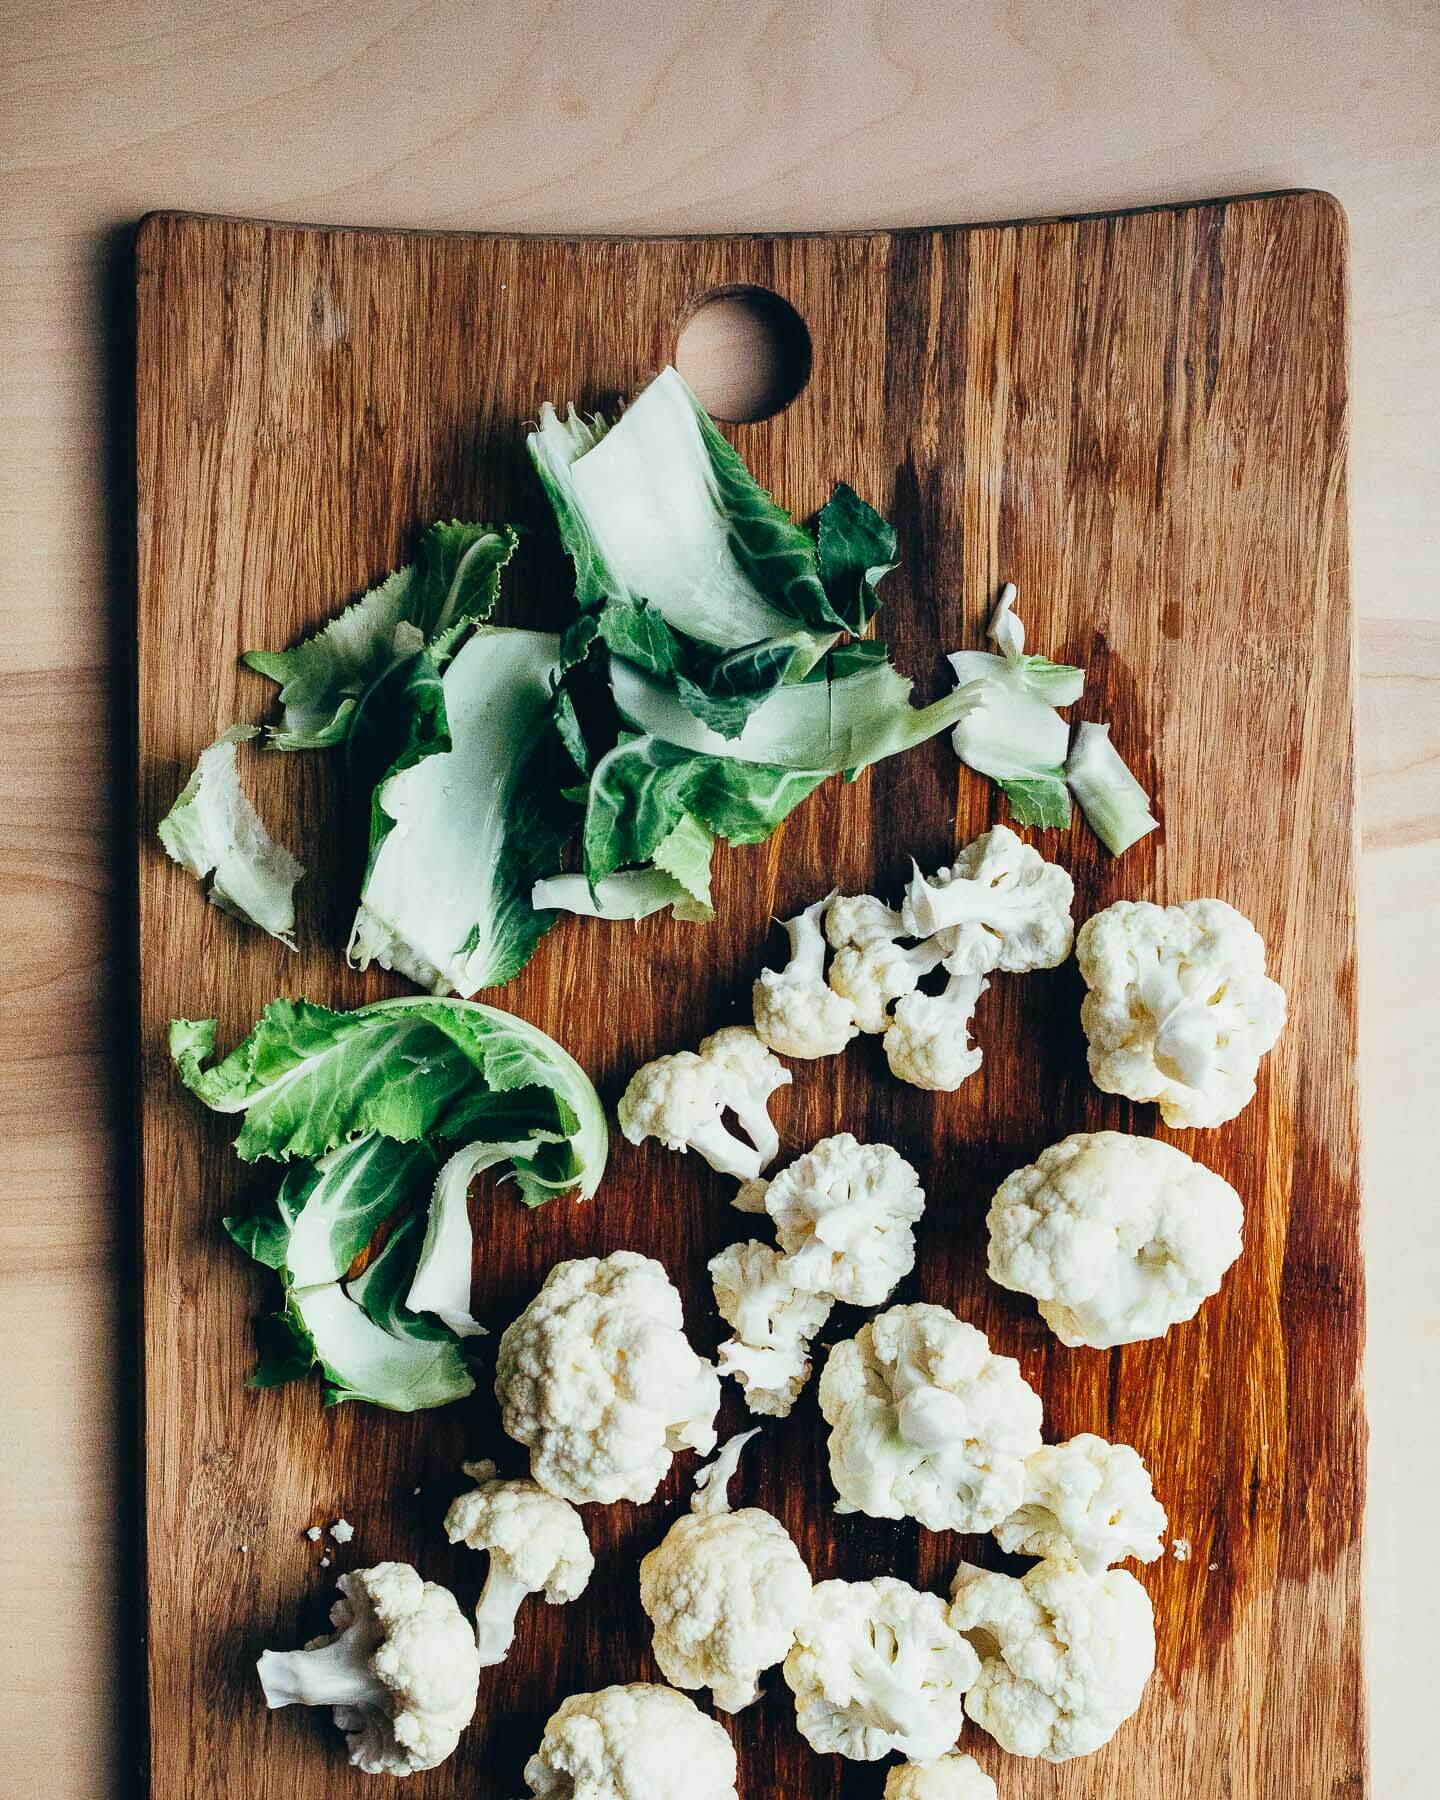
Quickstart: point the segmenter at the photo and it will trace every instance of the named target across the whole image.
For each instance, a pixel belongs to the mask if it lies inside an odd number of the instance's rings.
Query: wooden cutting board
[[[489,1396],[418,1418],[321,1404],[318,1386],[248,1392],[251,1317],[272,1294],[219,1228],[248,1181],[225,1125],[179,1089],[164,1052],[169,1018],[217,1014],[228,1047],[276,993],[347,1007],[405,989],[385,973],[353,974],[340,956],[355,892],[335,766],[322,755],[253,757],[249,775],[262,812],[307,863],[297,956],[223,918],[158,850],[153,829],[204,745],[230,722],[262,718],[273,691],[236,658],[310,630],[410,552],[418,526],[441,514],[514,520],[530,528],[503,610],[512,623],[565,618],[569,580],[523,452],[523,426],[545,398],[606,406],[665,363],[696,300],[730,284],[759,284],[794,303],[814,340],[809,385],[781,415],[731,434],[758,478],[801,517],[843,476],[896,520],[905,562],[887,583],[880,629],[926,698],[946,688],[943,651],[976,642],[1000,580],[1017,580],[1032,645],[1090,671],[1082,716],[1104,718],[1158,800],[1165,831],[1113,862],[1081,823],[1043,843],[1075,873],[1078,918],[1117,898],[1222,896],[1256,920],[1293,1015],[1246,1114],[1218,1132],[1176,1134],[1086,1080],[1076,967],[995,982],[977,1014],[985,1066],[957,1095],[931,1096],[890,1080],[874,1040],[798,1071],[776,1109],[788,1153],[840,1128],[894,1144],[919,1167],[930,1197],[916,1270],[898,1296],[942,1301],[981,1326],[1043,1392],[1049,1438],[1091,1429],[1138,1446],[1188,1550],[1140,1572],[1156,1604],[1159,1665],[1140,1715],[1101,1754],[1061,1769],[1009,1759],[975,1730],[966,1739],[1008,1800],[1297,1800],[1366,1792],[1359,1582],[1364,1439],[1355,1054],[1351,648],[1346,555],[1345,225],[1330,198],[1291,194],[1080,220],[826,237],[573,241],[311,229],[166,214],[145,221],[138,243],[139,733],[149,1665],[153,1791],[158,1800],[286,1800],[369,1792],[322,1714],[263,1712],[253,1658],[320,1630],[338,1570],[402,1556],[473,1603],[484,1565],[445,1544],[439,1525],[464,1454],[520,1465]],[[912,855],[931,868],[1004,812],[942,739],[814,796],[765,848],[719,853],[715,925],[567,923],[498,1000],[560,1037],[613,1101],[636,1064],[742,1015],[771,920],[835,886],[896,897]],[[984,1272],[984,1208],[1000,1178],[1066,1132],[1106,1126],[1170,1136],[1232,1180],[1248,1203],[1245,1253],[1217,1299],[1163,1340],[1108,1353],[1067,1350]],[[571,1691],[654,1677],[635,1566],[685,1501],[694,1459],[685,1457],[652,1506],[587,1510],[599,1566],[587,1596],[565,1610],[527,1604],[511,1660],[483,1677],[478,1716],[452,1763],[409,1782],[407,1796],[512,1796],[550,1709]],[[619,1142],[598,1198],[529,1215],[511,1198],[483,1199],[477,1309],[503,1325],[559,1257],[634,1247],[660,1256],[684,1292],[693,1339],[709,1354],[719,1340],[704,1260],[749,1229],[703,1164]],[[989,1543],[833,1514],[814,1392],[751,1448],[736,1493],[781,1515],[820,1577],[893,1573],[937,1588]],[[882,1771],[809,1753],[777,1673],[763,1704],[732,1722],[747,1796],[879,1797]],[[328,1572],[303,1530],[344,1514],[357,1531]],[[821,1342],[853,1332],[859,1316],[840,1311]],[[723,1427],[747,1417],[727,1391]]]

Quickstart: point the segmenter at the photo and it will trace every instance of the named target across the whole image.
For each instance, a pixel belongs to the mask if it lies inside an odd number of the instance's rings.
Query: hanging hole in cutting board
[[[757,422],[775,415],[794,400],[807,383],[811,368],[811,340],[805,321],[785,299],[766,289],[752,286],[720,289],[702,298],[681,327],[675,351],[675,365],[711,417],[733,423]]]

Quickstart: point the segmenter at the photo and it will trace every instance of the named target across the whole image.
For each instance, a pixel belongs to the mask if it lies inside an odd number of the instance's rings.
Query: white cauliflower
[[[546,1491],[575,1503],[649,1500],[669,1469],[675,1450],[690,1447],[707,1454],[713,1447],[720,1389],[715,1369],[694,1352],[684,1335],[681,1299],[658,1261],[622,1250],[605,1257],[562,1261],[551,1270],[538,1294],[500,1338],[495,1384],[506,1433],[531,1449],[531,1475]]]
[[[295,1704],[332,1707],[335,1725],[346,1734],[350,1762],[365,1772],[403,1777],[438,1765],[451,1754],[475,1710],[481,1665],[472,1630],[453,1595],[442,1586],[423,1580],[409,1564],[388,1562],[340,1576],[331,1618],[335,1633],[316,1637],[298,1652],[263,1651],[256,1665],[267,1705],[273,1709]]]
[[[834,1303],[829,1297],[797,1289],[779,1252],[757,1239],[730,1245],[708,1263],[719,1312],[735,1333],[719,1347],[717,1361],[720,1373],[738,1378],[751,1412],[782,1418],[788,1416],[810,1373],[809,1344],[826,1320]]]
[[[727,1026],[701,1040],[699,1056],[714,1070],[724,1106],[734,1112],[748,1137],[759,1152],[760,1168],[766,1168],[779,1153],[779,1137],[767,1110],[770,1099],[777,1091],[793,1083],[793,1074],[774,1056],[754,1030],[744,1026]]]
[[[968,1754],[952,1752],[934,1761],[921,1764],[905,1763],[892,1768],[887,1775],[882,1800],[999,1800],[995,1783]]]
[[[682,1154],[693,1148],[715,1169],[744,1183],[754,1179],[778,1152],[779,1139],[768,1113],[768,1098],[794,1078],[747,1027],[728,1027],[703,1040],[699,1053],[684,1051],[656,1058],[635,1071],[616,1110],[622,1133],[634,1145],[651,1136]],[[722,1121],[727,1107],[737,1115],[750,1141],[733,1134]]]
[[[977,1002],[989,985],[982,975],[952,968],[947,960],[948,983],[940,995],[912,992],[899,1000],[883,1040],[888,1064],[895,1077],[928,1091],[953,1092],[982,1064],[983,1052],[970,1042],[970,1025]]]
[[[883,1144],[860,1144],[851,1134],[844,1133],[824,1139],[771,1180],[764,1199],[785,1256],[785,1274],[802,1290],[866,1307],[882,1304],[915,1263],[914,1225],[924,1211],[925,1197],[915,1170],[896,1150]]]
[[[825,941],[819,922],[833,896],[827,896],[784,923],[792,956],[783,971],[763,969],[752,990],[754,1026],[760,1038],[776,1052],[798,1059],[812,1059],[838,1054],[856,1034],[857,1028],[849,1002],[826,985],[824,974]]]
[[[990,1277],[1003,1287],[1035,1296],[1042,1316],[1066,1345],[1103,1348],[1162,1336],[1172,1324],[1192,1318],[1241,1252],[1244,1207],[1234,1189],[1216,1174],[1166,1143],[1108,1131],[1074,1134],[1042,1152],[1037,1161],[1011,1174],[996,1192],[988,1213]]]
[[[1112,1443],[1086,1432],[1060,1444],[1045,1446],[1026,1458],[1024,1503],[994,1527],[994,1536],[1006,1552],[1031,1556],[1071,1558],[1093,1575],[1132,1556],[1147,1564],[1162,1555],[1167,1512],[1154,1495],[1150,1475],[1138,1453],[1128,1445]]]
[[[900,915],[871,895],[840,897],[831,902],[826,918],[826,933],[836,952],[828,977],[831,988],[850,1003],[859,1030],[875,1035],[886,1030],[893,1002],[914,990],[919,982],[939,965],[945,949],[933,940],[905,947],[899,940],[907,935]]]
[[[860,1511],[877,1518],[913,1517],[931,1530],[984,1531],[996,1526],[1019,1505],[1024,1493],[1026,1458],[1041,1447],[1042,1404],[1013,1359],[992,1354],[984,1334],[942,1306],[921,1303],[891,1307],[831,1350],[819,1384],[820,1407],[830,1427],[829,1461],[841,1513]]]
[[[781,1522],[763,1508],[728,1509],[727,1485],[744,1444],[756,1433],[749,1432],[730,1440],[712,1465],[700,1474],[689,1514],[680,1518],[640,1565],[641,1603],[653,1626],[653,1652],[665,1678],[681,1689],[710,1688],[717,1709],[737,1713],[759,1698],[759,1676],[787,1655],[813,1586],[803,1559]]]
[[[1082,1024],[1089,1043],[1089,1067],[1097,1087],[1139,1101],[1157,1101],[1166,1124],[1176,1128],[1217,1126],[1237,1116],[1253,1097],[1259,1061],[1276,1043],[1286,1020],[1285,991],[1265,974],[1265,942],[1244,915],[1217,899],[1203,899],[1165,908],[1146,902],[1119,902],[1090,918],[1081,929],[1075,950],[1088,991],[1082,1006]]]
[[[502,1663],[514,1639],[516,1613],[527,1595],[543,1592],[549,1604],[566,1604],[582,1594],[593,1572],[594,1560],[580,1514],[566,1501],[552,1495],[531,1480],[498,1480],[495,1463],[487,1460],[464,1463],[463,1469],[478,1485],[457,1497],[448,1509],[444,1524],[448,1540],[489,1554],[487,1577],[476,1611],[476,1637],[483,1667]]]
[[[1066,869],[1049,862],[1007,826],[998,825],[965,847],[952,866],[927,879],[916,867],[903,904],[902,916],[906,932],[921,939],[938,935],[948,968],[961,973],[1023,972],[1056,967],[1069,956],[1074,936],[1072,917],[1073,883]]]
[[[1051,1558],[1038,1563],[1019,1579],[962,1565],[955,1579],[950,1621],[973,1642],[982,1660],[979,1677],[966,1696],[965,1711],[1011,1753],[1059,1762],[1098,1750],[1137,1709],[1154,1665],[1153,1611],[1147,1591],[1127,1572],[1115,1569],[1093,1576],[1071,1561]]]
[[[830,899],[825,916],[825,936],[835,950],[851,946],[859,947],[904,937],[906,933],[901,914],[874,895],[864,894],[850,896],[837,894]]]
[[[657,1684],[635,1683],[569,1696],[547,1722],[540,1747],[525,1765],[525,1779],[535,1800],[737,1800],[737,1761],[727,1731],[684,1695]]]
[[[934,1759],[951,1749],[963,1726],[963,1696],[977,1676],[980,1663],[969,1645],[949,1623],[943,1600],[890,1576],[861,1582],[831,1580],[817,1584],[782,1671],[795,1697],[798,1729],[816,1751],[872,1762],[897,1750],[917,1763]]]

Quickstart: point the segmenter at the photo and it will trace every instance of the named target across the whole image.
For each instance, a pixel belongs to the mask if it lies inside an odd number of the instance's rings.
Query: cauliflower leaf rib
[[[167,855],[203,883],[209,878],[208,898],[217,908],[268,933],[292,951],[296,949],[294,891],[306,869],[288,850],[273,840],[238,780],[237,745],[258,735],[255,727],[232,727],[202,753],[182,792],[156,829]]]

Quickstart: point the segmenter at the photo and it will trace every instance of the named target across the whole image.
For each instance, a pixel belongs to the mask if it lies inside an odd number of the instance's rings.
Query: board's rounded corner
[[[172,215],[163,209],[152,209],[141,216],[132,226],[131,235],[132,256],[137,275],[143,272],[150,258],[154,239],[159,235],[164,224]]]
[[[1339,197],[1327,189],[1308,188],[1299,190],[1299,196],[1311,204],[1316,211],[1327,217],[1333,224],[1343,250],[1348,251],[1350,239],[1350,224],[1347,210]]]
[[[175,221],[187,215],[176,209],[155,208],[145,212],[130,228],[133,261],[137,276],[145,272],[152,262],[157,240],[162,239],[168,229]]]

